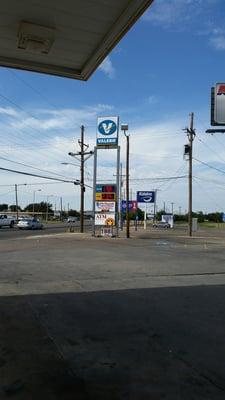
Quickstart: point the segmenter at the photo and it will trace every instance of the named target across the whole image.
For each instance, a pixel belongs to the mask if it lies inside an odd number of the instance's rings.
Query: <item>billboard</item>
[[[115,224],[115,213],[96,213],[95,216],[95,225],[102,226],[114,226]]]
[[[217,83],[211,90],[211,125],[215,126],[220,125],[222,126],[225,125],[225,83]]]
[[[118,145],[118,141],[119,121],[119,117],[117,116],[114,116],[110,117],[98,117],[97,122],[97,147],[105,146],[110,147],[117,147]]]
[[[138,191],[137,194],[137,202],[140,203],[154,203],[155,201],[155,191]]]

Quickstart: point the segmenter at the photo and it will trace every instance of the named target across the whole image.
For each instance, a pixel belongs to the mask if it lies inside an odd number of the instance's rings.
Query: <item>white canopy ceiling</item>
[[[154,0],[23,0],[8,0],[0,2],[0,65],[68,77],[86,81],[111,50]]]

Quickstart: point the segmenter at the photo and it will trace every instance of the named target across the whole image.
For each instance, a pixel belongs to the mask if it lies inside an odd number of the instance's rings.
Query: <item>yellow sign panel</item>
[[[100,192],[96,192],[96,201],[115,201],[116,199],[116,193]]]
[[[96,201],[101,201],[102,199],[102,193],[96,193]]]

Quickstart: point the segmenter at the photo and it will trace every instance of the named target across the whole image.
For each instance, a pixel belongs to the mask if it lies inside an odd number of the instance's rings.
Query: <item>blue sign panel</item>
[[[106,137],[108,138],[97,138],[97,144],[100,145],[115,145],[113,144],[117,145],[118,143],[118,139],[116,138],[110,138]]]
[[[223,213],[222,217],[222,221],[225,222],[225,213]]]
[[[129,207],[129,211],[132,212],[136,212],[137,210],[137,202],[132,200],[129,200],[128,207]],[[121,211],[124,212],[126,211],[126,204],[127,204],[126,200],[122,200],[121,205]]]
[[[137,202],[140,203],[154,203],[155,201],[155,191],[138,191],[137,194]]]

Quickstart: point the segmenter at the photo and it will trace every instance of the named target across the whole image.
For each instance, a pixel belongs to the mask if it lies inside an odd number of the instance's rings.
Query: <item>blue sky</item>
[[[182,207],[183,211],[187,209],[187,179],[172,181],[158,181],[154,179],[187,174],[187,163],[183,158],[183,147],[187,140],[183,130],[189,123],[189,113],[194,111],[197,136],[194,143],[194,157],[224,171],[225,171],[225,136],[207,136],[204,131],[210,127],[210,88],[217,82],[224,81],[225,45],[225,15],[224,0],[155,0],[152,6],[124,38],[87,82],[82,82],[45,75],[0,68],[0,127],[2,158],[0,163],[2,167],[37,173],[39,171],[4,160],[11,160],[73,178],[79,178],[79,167],[70,165],[66,166],[60,162],[77,162],[66,154],[70,151],[78,151],[79,125],[84,124],[86,141],[93,149],[96,132],[96,119],[98,115],[119,115],[121,121],[129,124],[131,140],[131,187],[133,199],[137,190],[159,189],[157,200],[160,208],[165,200],[169,211],[173,201],[175,211]],[[71,207],[79,209],[79,188],[69,184],[41,184],[42,180],[8,173],[1,171],[1,185],[12,185],[16,183],[32,183],[37,185],[19,186],[19,203],[23,206],[32,201],[34,190],[42,189],[35,193],[37,201],[46,201],[47,196],[51,196],[51,201],[58,209],[60,196],[62,196],[64,207],[69,203]],[[194,166],[194,192],[193,205],[195,210],[224,210],[225,175],[195,161]],[[101,179],[110,179],[114,172],[114,153],[104,151],[100,157]],[[0,203],[15,204],[13,186],[0,186]],[[86,163],[86,182],[91,185],[92,167],[92,159]],[[121,133],[120,140],[123,166],[125,170],[125,140]],[[86,208],[90,208],[92,195],[91,190],[86,190]]]

